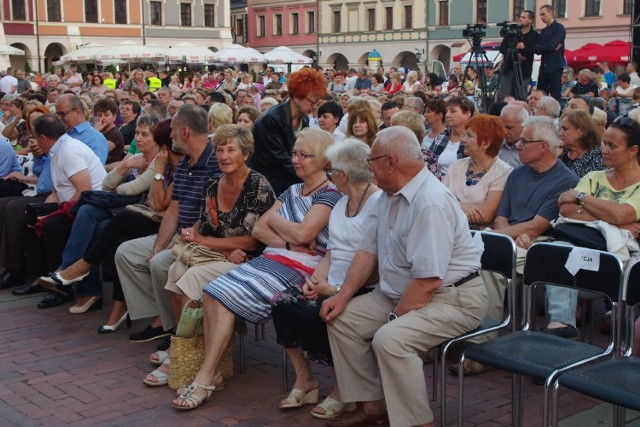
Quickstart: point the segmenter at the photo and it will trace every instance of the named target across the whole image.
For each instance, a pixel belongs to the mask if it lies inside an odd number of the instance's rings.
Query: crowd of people
[[[488,229],[511,237],[519,248],[520,262],[530,244],[554,236],[554,225],[569,221],[596,222],[616,230],[629,244],[615,252],[624,260],[633,255],[640,232],[640,126],[633,111],[619,115],[598,97],[605,88],[594,88],[581,70],[577,83],[567,86],[567,107],[544,91],[533,89],[526,102],[509,98],[480,115],[467,78],[452,74],[443,88],[435,74],[361,69],[342,72],[304,68],[285,77],[268,66],[260,76],[227,69],[184,77],[151,70],[112,75],[107,72],[82,75],[72,66],[66,73],[59,69],[33,86],[19,70],[14,84],[11,70],[0,80],[2,123],[0,176],[14,187],[0,186],[0,287],[19,295],[47,292],[37,308],[45,309],[73,303],[68,313],[76,315],[103,307],[103,275],[112,281],[112,310],[99,333],[113,333],[132,320],[148,319],[147,328],[129,335],[133,343],[163,339],[149,361],[158,366],[142,380],[151,387],[168,385],[172,334],[180,324],[184,306],[195,299],[203,302],[204,361],[192,380],[180,387],[171,405],[180,410],[196,409],[225,387],[221,364],[237,318],[258,324],[273,318],[278,339],[295,368],[296,380],[289,395],[277,404],[283,410],[313,403],[311,414],[334,426],[390,424],[400,426],[433,425],[422,367],[424,354],[442,341],[476,328],[486,316],[501,321],[506,282],[480,269],[481,248],[476,247],[470,230]],[[570,339],[579,338],[576,322],[577,294],[571,290],[549,287],[546,292],[547,333]],[[333,366],[335,382],[328,396],[319,404],[319,388],[309,362]],[[611,95],[624,97],[637,74],[621,73],[613,78]],[[202,247],[212,254],[206,262],[191,263],[175,249]],[[465,374],[480,374],[488,368],[473,361],[465,361]]]

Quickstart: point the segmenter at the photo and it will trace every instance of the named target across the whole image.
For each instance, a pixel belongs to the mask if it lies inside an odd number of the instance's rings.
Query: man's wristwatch
[[[343,284],[339,284],[334,286],[335,290],[334,296],[335,295],[340,292],[342,285]]]
[[[398,316],[392,311],[391,311],[388,316],[388,322],[390,322],[398,318]]]
[[[160,181],[164,180],[164,176],[160,173],[156,173],[154,176],[154,180],[159,181]]]
[[[578,207],[577,212],[580,213],[582,212],[584,205],[584,199],[586,195],[586,193],[582,192],[578,192],[576,195],[576,202],[578,205]]]

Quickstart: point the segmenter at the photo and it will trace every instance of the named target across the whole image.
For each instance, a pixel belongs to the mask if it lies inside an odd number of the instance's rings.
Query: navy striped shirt
[[[179,163],[174,176],[172,199],[179,202],[179,210],[178,219],[180,228],[190,227],[199,219],[201,208],[203,186],[209,179],[213,175],[220,172],[212,143],[210,141],[198,160],[193,166],[189,167],[189,157],[185,156]]]

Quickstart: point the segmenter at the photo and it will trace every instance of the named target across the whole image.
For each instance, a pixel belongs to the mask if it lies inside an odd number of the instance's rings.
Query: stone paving
[[[148,425],[279,426],[321,426],[325,423],[308,415],[310,406],[286,411],[277,409],[277,402],[284,397],[281,372],[282,348],[276,344],[272,323],[267,324],[265,340],[255,341],[252,327],[246,339],[246,373],[240,373],[240,356],[237,339],[234,358],[235,372],[224,391],[215,394],[214,399],[195,411],[177,411],[169,404],[175,393],[166,387],[154,388],[145,386],[141,381],[153,368],[147,360],[159,341],[132,343],[127,340],[129,331],[124,325],[115,334],[99,335],[95,331],[106,319],[111,306],[110,298],[106,298],[103,310],[76,315],[67,314],[67,306],[39,311],[35,306],[43,294],[17,298],[7,290],[0,293],[0,426],[144,426]],[[465,426],[503,426],[511,423],[510,375],[491,371],[467,380]],[[584,411],[597,407],[601,402],[570,392],[563,392],[559,408],[560,418],[570,420]],[[526,384],[525,426],[541,425],[542,388],[528,380]],[[449,376],[448,425],[456,424],[456,377]],[[320,395],[326,395],[330,389],[331,373],[327,367],[313,367],[322,386]],[[146,327],[146,321],[135,321],[131,330],[137,331]],[[431,384],[431,364],[424,367],[427,384]],[[431,402],[431,406],[439,422],[439,402]]]

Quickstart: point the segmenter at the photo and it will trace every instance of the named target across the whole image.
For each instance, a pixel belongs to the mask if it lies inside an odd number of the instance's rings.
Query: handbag
[[[603,251],[607,251],[606,239],[600,230],[586,225],[574,223],[562,223],[555,226],[554,231],[554,240],[566,241],[575,245],[576,246],[599,250]]]
[[[223,253],[217,250],[210,249],[202,245],[192,242],[187,243],[179,238],[173,245],[171,255],[176,258],[176,262],[181,262],[189,266],[193,266],[206,263],[226,260],[226,259]]]
[[[155,222],[162,222],[163,217],[163,213],[155,211],[143,204],[133,204],[125,206],[128,211],[137,213],[142,216]]]
[[[138,203],[141,199],[143,195],[128,196],[122,195],[112,192],[93,190],[83,191],[74,206],[72,213],[76,214],[82,205],[88,204],[105,209],[110,209],[121,208],[134,203]]]
[[[171,362],[169,366],[169,376],[168,385],[170,389],[175,390],[187,384],[197,373],[204,359],[205,349],[204,337],[198,335],[202,329],[203,313],[204,309],[201,301],[195,301],[201,306],[196,308],[190,307],[194,301],[189,301],[183,308],[181,318],[176,329],[176,335],[171,336]],[[233,353],[236,342],[233,335],[223,353],[219,366],[222,377],[227,378],[233,376]],[[190,336],[178,336],[183,333],[190,333]]]

